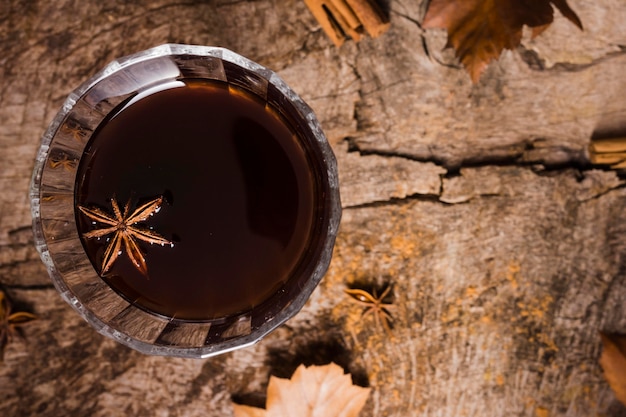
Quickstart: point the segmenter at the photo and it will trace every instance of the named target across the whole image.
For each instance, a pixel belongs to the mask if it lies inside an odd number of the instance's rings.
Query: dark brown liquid
[[[314,216],[314,185],[307,158],[292,132],[261,102],[221,84],[197,81],[175,83],[129,102],[95,132],[80,163],[76,191],[76,205],[98,207],[112,215],[111,200],[114,196],[122,208],[129,200],[131,213],[141,203],[163,196],[164,202],[160,211],[138,226],[155,232],[174,243],[173,247],[154,245],[139,241],[139,246],[146,259],[147,277],[132,265],[124,248],[104,277],[111,287],[139,306],[170,317],[197,320],[212,319],[247,310],[265,301],[285,283],[305,251],[310,238]],[[101,271],[103,255],[111,234],[101,239],[82,239],[85,249],[96,270]],[[106,226],[92,223],[85,215],[76,211],[79,234]]]

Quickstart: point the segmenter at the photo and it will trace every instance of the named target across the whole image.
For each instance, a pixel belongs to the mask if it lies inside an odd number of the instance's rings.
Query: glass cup
[[[114,61],[71,93],[43,136],[35,164],[30,193],[35,244],[58,292],[96,331],[145,354],[204,358],[254,344],[301,310],[328,268],[341,215],[336,160],[312,110],[272,71],[226,49],[214,47],[166,44]]]

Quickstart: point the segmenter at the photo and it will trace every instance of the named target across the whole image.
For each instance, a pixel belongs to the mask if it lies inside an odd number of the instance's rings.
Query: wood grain
[[[355,382],[373,387],[363,417],[399,416],[626,416],[626,409],[615,400],[598,364],[601,348],[599,332],[626,332],[626,189],[619,173],[590,166],[587,150],[593,132],[605,123],[625,127],[626,12],[622,0],[568,1],[584,22],[585,32],[570,27],[558,13],[550,30],[495,62],[476,86],[455,62],[441,31],[419,29],[426,2],[403,0],[389,1],[391,24],[388,33],[335,47],[300,0],[173,2],[165,0],[126,2],[10,0],[0,3],[0,282],[12,298],[28,305],[40,318],[24,328],[26,338],[10,344],[0,368],[0,416],[231,416],[231,400],[261,405],[270,374],[287,378],[299,363],[337,362],[354,375]],[[314,108],[337,155],[345,210],[330,271],[301,313],[256,346],[205,361],[143,356],[97,334],[57,296],[33,247],[28,192],[33,163],[41,135],[69,92],[111,59],[167,42],[225,46],[274,69]],[[359,283],[380,286],[393,283],[394,325],[392,338],[379,331],[344,294],[345,287]]]

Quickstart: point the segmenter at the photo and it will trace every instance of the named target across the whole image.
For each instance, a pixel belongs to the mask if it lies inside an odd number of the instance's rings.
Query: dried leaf
[[[258,408],[234,404],[234,417],[357,417],[368,397],[370,389],[356,386],[352,384],[350,375],[344,373],[342,368],[332,362],[330,365],[305,367],[301,364],[290,379],[285,379],[270,377],[267,394],[266,410]]]
[[[610,334],[600,333],[603,345],[603,351],[600,360],[600,364],[603,368],[605,377],[614,392],[616,397],[622,404],[626,405],[626,335]]]
[[[344,290],[346,294],[350,296],[352,300],[365,308],[362,317],[373,314],[377,329],[383,326],[388,336],[391,336],[391,325],[393,322],[393,317],[389,310],[393,309],[395,306],[385,300],[391,290],[391,286],[388,286],[379,297],[375,289],[370,293],[362,289],[348,289]]]
[[[448,32],[447,47],[454,47],[457,56],[469,73],[473,82],[477,82],[490,61],[499,57],[503,49],[513,49],[521,43],[523,25],[533,28],[532,36],[535,37],[545,30],[553,21],[553,4],[570,21],[582,29],[582,23],[576,14],[569,6],[566,0],[534,0],[530,1],[514,0],[431,0],[429,7],[423,22],[423,28],[445,28]]]
[[[266,410],[260,408],[243,405],[237,404],[233,404],[234,417],[267,417],[268,415]]]

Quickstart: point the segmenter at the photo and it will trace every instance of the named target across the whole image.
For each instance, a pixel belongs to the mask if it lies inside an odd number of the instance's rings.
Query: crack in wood
[[[408,195],[404,197],[392,197],[386,200],[380,200],[351,205],[342,207],[345,210],[350,210],[368,208],[375,208],[379,207],[403,205],[412,201],[416,201],[435,202],[445,204],[439,200],[440,196],[439,194],[427,194],[413,193],[415,194]]]
[[[10,290],[33,291],[55,290],[55,286],[51,283],[49,284],[30,284],[26,285],[18,284],[7,284],[1,285],[5,288]]]
[[[353,137],[347,137],[343,139],[347,144],[347,153],[357,153],[361,156],[377,156],[383,158],[399,158],[419,163],[433,164],[446,170],[440,177],[440,185],[438,193],[427,193],[415,192],[402,197],[392,197],[346,205],[343,209],[356,209],[398,205],[417,200],[422,201],[437,202],[445,205],[466,204],[477,198],[485,198],[498,197],[500,193],[480,193],[458,200],[444,200],[444,180],[449,180],[463,176],[461,170],[495,167],[513,167],[526,169],[538,176],[552,176],[569,171],[575,175],[578,181],[584,181],[586,172],[612,172],[609,168],[592,164],[578,153],[570,153],[574,155],[567,161],[556,163],[547,163],[543,160],[536,157],[531,158],[525,155],[535,150],[534,140],[527,142],[523,150],[511,156],[503,157],[496,155],[486,156],[482,158],[465,161],[461,164],[451,166],[441,159],[435,158],[421,158],[414,155],[395,151],[375,149],[362,150]],[[580,203],[583,203],[599,199],[608,194],[626,187],[623,177],[618,171],[616,181],[602,184],[603,190],[586,195],[586,190],[581,189]]]
[[[575,169],[581,171],[604,168],[592,165],[580,152],[568,149],[560,149],[558,150],[569,155],[570,159],[564,162],[550,162],[548,157],[555,148],[545,148],[545,151],[537,150],[534,143],[542,138],[536,138],[498,150],[501,153],[509,153],[505,156],[498,154],[484,154],[479,157],[472,157],[456,163],[451,162],[445,158],[433,155],[423,156],[405,152],[373,148],[363,149],[357,142],[357,137],[347,137],[343,139],[348,143],[348,152],[358,152],[361,156],[374,155],[382,157],[395,157],[423,163],[432,163],[447,170],[447,176],[455,176],[462,168],[476,168],[490,166],[504,166],[531,167],[535,173],[560,171],[570,169]],[[535,153],[531,157],[531,151]]]
[[[548,67],[545,63],[545,59],[541,57],[538,52],[520,45],[517,49],[521,58],[528,66],[531,70],[551,72],[573,72],[582,71],[610,60],[621,57],[626,54],[626,48],[624,45],[616,44],[611,44],[621,49],[618,51],[609,52],[602,56],[593,59],[589,62],[583,63],[557,62]]]

